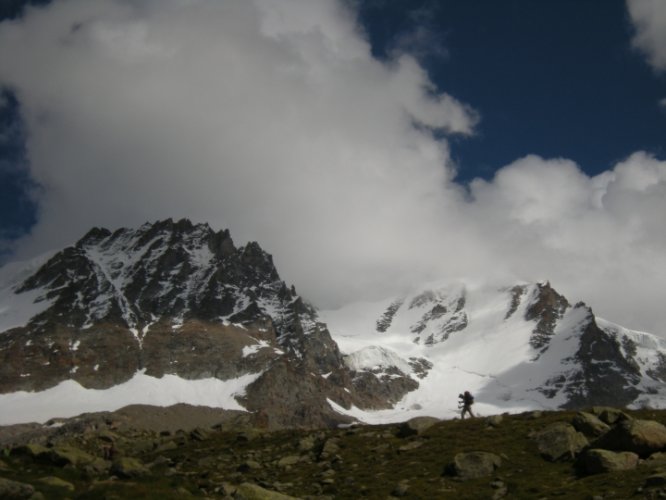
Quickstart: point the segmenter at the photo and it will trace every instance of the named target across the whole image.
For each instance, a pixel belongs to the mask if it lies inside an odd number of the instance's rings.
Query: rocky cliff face
[[[0,392],[39,391],[70,379],[88,388],[104,389],[127,381],[140,369],[157,378],[169,373],[187,379],[216,378],[226,380],[250,373],[262,374],[247,390],[243,404],[250,410],[262,413],[266,425],[320,425],[343,419],[325,402],[327,397],[344,406],[380,408],[389,406],[387,398],[354,385],[355,373],[348,369],[326,326],[318,320],[316,311],[281,280],[270,256],[255,242],[236,248],[228,231],[214,232],[207,224],[195,225],[186,220],[167,220],[133,229],[93,229],[73,246],[62,250],[15,287],[14,294],[33,297],[41,311],[22,326],[0,333]],[[403,373],[388,383],[385,389],[393,401],[414,385],[399,382],[408,377]]]

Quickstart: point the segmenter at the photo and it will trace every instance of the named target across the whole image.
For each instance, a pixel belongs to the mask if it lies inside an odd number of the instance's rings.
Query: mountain
[[[131,229],[92,229],[76,244],[28,263],[8,265],[0,269],[0,424],[72,416],[85,411],[112,411],[129,404],[170,405],[184,403],[247,412],[255,425],[271,428],[332,426],[357,420],[376,423],[392,422],[422,415],[455,417],[458,393],[469,389],[476,397],[475,411],[484,414],[535,409],[576,408],[593,405],[666,407],[666,343],[657,336],[626,329],[596,317],[585,303],[572,304],[547,283],[522,283],[499,287],[469,283],[442,283],[417,288],[413,293],[373,303],[353,303],[335,311],[318,311],[281,279],[270,255],[254,242],[236,247],[228,231],[215,231],[207,225],[169,219]]]
[[[331,409],[327,398],[347,407],[353,404],[368,409],[386,408],[418,385],[409,374],[393,371],[383,384],[375,375],[352,372],[314,309],[281,280],[270,256],[255,242],[236,248],[227,230],[215,232],[207,225],[169,219],[135,229],[92,229],[79,242],[39,262],[21,268],[5,270],[4,275],[12,275],[0,293],[0,393],[23,395],[17,404],[6,404],[4,408],[30,407],[23,391],[34,391],[57,403],[77,395],[73,408],[101,395],[111,405],[126,402],[182,402],[206,403],[211,400],[230,409],[247,409],[265,426],[322,426],[350,420]]]
[[[405,417],[420,415],[453,416],[457,413],[457,395],[465,390],[471,390],[476,396],[476,410],[485,413],[536,409],[581,408],[594,405],[666,407],[666,341],[654,335],[630,330],[596,317],[591,308],[581,302],[572,305],[547,282],[502,287],[467,284],[434,284],[404,296],[374,303],[352,304],[336,311],[322,312],[323,317],[344,352],[355,352],[354,358],[363,358],[362,353],[377,354],[377,345],[385,352],[425,359],[432,367],[426,378],[393,409],[371,413],[354,410],[348,413],[364,420],[378,423],[392,421],[398,413]]]

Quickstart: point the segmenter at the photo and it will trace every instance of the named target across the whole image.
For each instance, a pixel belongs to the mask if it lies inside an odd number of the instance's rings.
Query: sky
[[[92,227],[136,227],[147,221],[185,217],[229,230],[238,244],[254,239],[273,255],[281,276],[322,309],[336,307],[350,300],[379,298],[425,282],[443,279],[505,283],[547,280],[573,302],[584,299],[598,315],[631,328],[666,336],[663,308],[666,267],[666,2],[659,0],[552,0],[451,0],[62,0],[31,2],[12,0],[0,6],[0,247],[4,261],[21,260],[74,242]]]

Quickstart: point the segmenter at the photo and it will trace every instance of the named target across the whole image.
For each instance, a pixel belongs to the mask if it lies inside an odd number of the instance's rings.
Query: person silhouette
[[[461,419],[465,419],[465,414],[468,413],[470,417],[474,417],[471,407],[474,403],[474,398],[469,391],[465,391],[463,394],[459,394],[460,406],[462,408],[461,415]]]

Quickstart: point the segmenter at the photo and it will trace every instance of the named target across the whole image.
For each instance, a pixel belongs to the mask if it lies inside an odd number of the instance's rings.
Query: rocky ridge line
[[[248,410],[261,413],[267,426],[321,426],[350,420],[332,411],[327,398],[345,407],[385,408],[418,383],[404,373],[381,382],[371,373],[352,373],[315,309],[281,280],[270,255],[254,242],[236,248],[227,230],[215,232],[206,224],[195,225],[186,219],[175,222],[170,219],[134,229],[93,229],[74,245],[59,252],[16,288],[16,293],[39,293],[38,301],[48,306],[25,325],[0,334],[0,392],[43,390],[70,379],[88,388],[103,389],[125,382],[139,371],[157,378],[169,373],[189,380],[212,377],[225,380],[252,373],[261,375],[247,390],[242,402]]]

